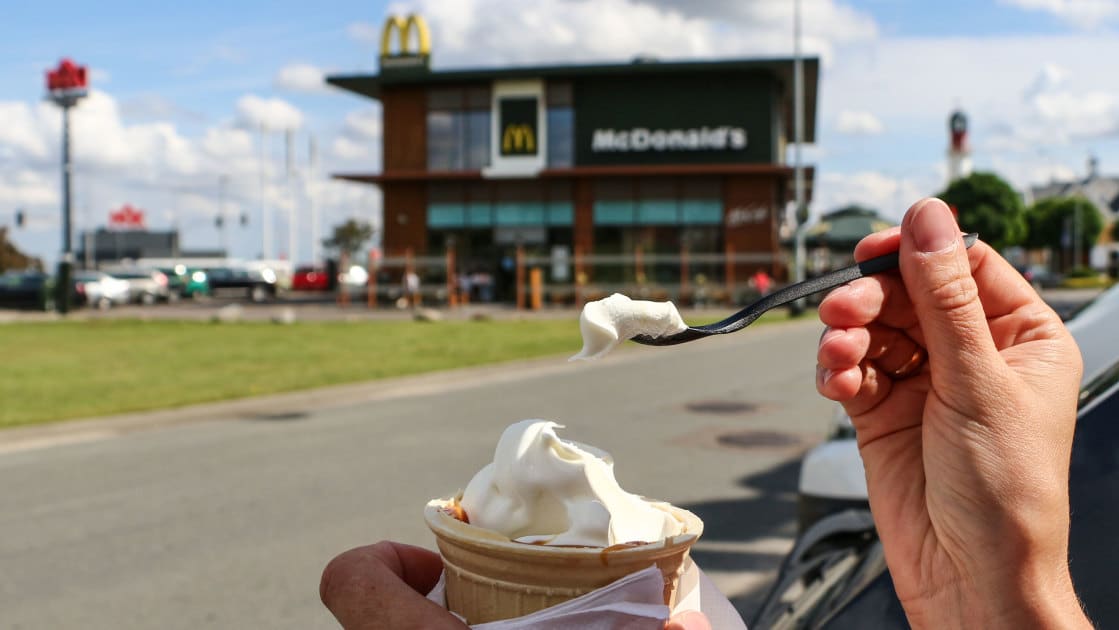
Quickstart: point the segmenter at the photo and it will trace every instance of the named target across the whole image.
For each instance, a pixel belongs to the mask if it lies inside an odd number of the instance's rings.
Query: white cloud
[[[5,121],[0,126],[0,144],[14,160],[29,159],[39,161],[45,160],[49,156],[48,140],[44,131],[50,124],[49,119],[52,112],[55,125],[60,125],[58,111],[49,112],[46,105],[41,103],[33,107],[24,102],[0,102],[0,120]]]
[[[326,92],[326,85],[324,79],[325,74],[323,70],[313,65],[304,63],[294,63],[281,68],[274,79],[273,83],[278,88],[298,92]]]
[[[1102,26],[1113,18],[1119,15],[1119,1],[1115,0],[999,0],[1000,4],[1010,6],[1029,11],[1036,11],[1048,13],[1072,25],[1086,29],[1094,29]]]
[[[75,153],[91,167],[105,169],[127,169],[130,176],[156,177],[168,172],[187,175],[197,172],[200,164],[194,146],[169,122],[156,122],[128,125],[122,122],[117,102],[105,92],[95,90],[74,110],[72,118],[72,133]]]
[[[1068,91],[1055,91],[1036,95],[1032,101],[1033,109],[1042,123],[1049,126],[1059,135],[1055,137],[1098,137],[1119,133],[1119,98],[1116,94],[1099,91],[1076,93]]]
[[[372,147],[370,143],[366,142],[359,142],[343,136],[340,136],[335,138],[331,146],[331,150],[333,155],[343,160],[354,160],[370,156]]]
[[[842,110],[839,114],[836,125],[837,129],[840,133],[855,135],[877,135],[882,134],[886,129],[879,119],[870,112],[864,111]]]
[[[674,3],[646,0],[546,0],[521,6],[513,12],[503,0],[461,0],[457,2],[421,1],[417,12],[425,16],[432,30],[433,53],[437,64],[445,66],[518,64],[556,62],[622,60],[641,55],[674,58],[791,54],[793,46],[792,3],[769,0],[751,0],[735,3],[718,2]],[[831,55],[837,44],[865,41],[876,38],[877,26],[871,17],[835,0],[810,0],[804,3],[803,42],[804,52]],[[380,40],[380,29],[364,23],[349,25],[350,36],[368,43]],[[391,7],[397,14],[406,12],[403,7]]]
[[[1100,89],[1085,89],[1070,84],[1075,75],[1069,70],[1055,63],[1046,63],[1039,72],[1036,78],[1024,91],[1024,100],[1029,108],[1030,117],[1014,131],[1017,136],[1035,136],[1031,139],[1066,142],[1074,138],[1095,138],[1119,133],[1119,91],[1104,91]]]
[[[293,129],[301,127],[304,121],[304,116],[298,108],[279,98],[262,98],[251,93],[238,99],[236,107],[239,120],[244,124],[252,127],[263,126],[268,129],[275,130]]]
[[[24,169],[15,171],[0,170],[0,203],[9,208],[37,207],[57,204],[59,199],[59,186],[57,178],[47,178],[45,173]]]
[[[348,25],[346,28],[347,35],[352,39],[360,43],[369,44],[379,43],[381,35],[381,27],[376,25],[364,22],[356,22]]]
[[[380,138],[382,130],[382,120],[380,108],[368,108],[348,113],[345,118],[343,130],[349,135],[359,138],[375,140]]]
[[[832,170],[817,175],[818,187],[813,205],[820,212],[826,212],[851,204],[866,206],[879,211],[882,216],[899,220],[910,204],[934,192],[934,174],[930,171],[918,177],[898,178],[879,171],[863,171],[852,173],[839,173]]]
[[[1034,80],[1025,90],[1024,96],[1027,100],[1040,93],[1051,91],[1061,87],[1065,82],[1069,71],[1064,67],[1055,63],[1048,62],[1044,64]]]

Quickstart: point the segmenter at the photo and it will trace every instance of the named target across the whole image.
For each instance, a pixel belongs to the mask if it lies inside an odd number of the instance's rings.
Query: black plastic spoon
[[[899,264],[898,252],[893,252],[805,281],[789,285],[758,300],[724,320],[703,326],[690,326],[681,332],[658,337],[639,335],[631,339],[637,343],[654,346],[675,345],[714,335],[736,332],[751,324],[767,311],[819,292],[829,290],[856,279],[897,268]],[[979,239],[976,233],[964,234],[965,246],[969,248]]]

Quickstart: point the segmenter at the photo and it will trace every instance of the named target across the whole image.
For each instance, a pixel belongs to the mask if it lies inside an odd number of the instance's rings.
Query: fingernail
[[[937,200],[928,200],[913,211],[910,227],[916,245],[919,251],[928,253],[944,251],[958,241],[960,233],[957,223],[951,212],[944,203]]]
[[[833,369],[827,369],[822,366],[817,365],[817,370],[819,377],[821,381],[821,384],[826,385],[833,375]]]

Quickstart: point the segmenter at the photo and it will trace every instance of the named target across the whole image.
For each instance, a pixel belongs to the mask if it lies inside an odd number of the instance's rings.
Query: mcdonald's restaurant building
[[[688,258],[690,272],[716,283],[731,275],[742,280],[761,267],[779,280],[787,275],[778,235],[787,201],[793,199],[793,169],[786,165],[785,150],[793,130],[793,61],[789,59],[739,59],[675,62],[638,59],[631,63],[432,70],[427,26],[416,16],[390,19],[384,27],[380,74],[330,76],[327,83],[381,102],[383,114],[383,170],[379,173],[334,174],[338,178],[377,185],[383,194],[385,256],[438,256],[453,247],[460,270],[493,273],[498,279],[499,298],[508,298],[509,257],[519,245],[530,258],[552,261],[542,266],[548,285],[580,284],[619,287],[634,279],[633,264],[579,265],[579,260],[632,260],[636,252],[647,261],[641,280],[675,287],[680,280],[679,265],[657,265],[652,262]],[[804,60],[804,141],[814,142],[818,59]],[[813,169],[807,169],[806,186],[810,194]]]

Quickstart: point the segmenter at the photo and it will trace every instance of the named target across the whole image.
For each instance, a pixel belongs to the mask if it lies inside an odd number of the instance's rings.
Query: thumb
[[[975,388],[977,377],[982,378],[980,366],[991,365],[990,361],[997,353],[979,295],[979,289],[972,273],[967,250],[955,218],[942,200],[931,198],[916,203],[907,213],[902,222],[901,241],[899,248],[901,273],[924,337],[934,384],[940,383],[952,387],[969,383],[971,388]]]
[[[712,626],[706,616],[701,612],[693,610],[687,610],[672,617],[665,625],[665,630],[712,630]]]

